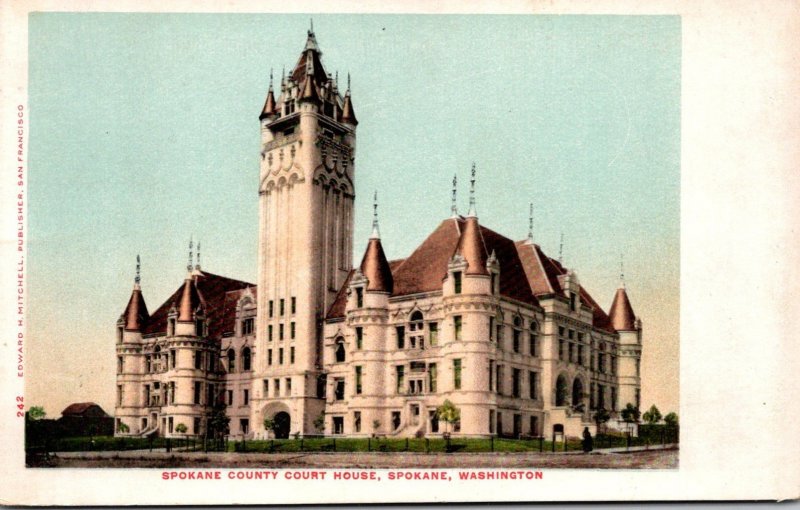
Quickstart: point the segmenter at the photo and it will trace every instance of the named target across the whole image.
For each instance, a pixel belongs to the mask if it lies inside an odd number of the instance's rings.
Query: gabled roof
[[[192,284],[203,307],[206,311],[209,322],[209,336],[213,338],[219,338],[223,332],[232,330],[232,323],[235,318],[235,307],[232,315],[226,311],[225,303],[227,292],[234,291],[256,286],[253,284],[202,271],[194,277]],[[161,334],[166,334],[167,326],[167,318],[170,309],[174,306],[177,311],[184,288],[183,283],[153,314],[142,329],[142,333],[146,335]]]
[[[554,294],[563,295],[564,290],[558,278],[567,274],[567,270],[560,262],[547,256],[538,245],[519,240],[515,245],[523,262],[528,281],[535,295],[540,297]],[[580,286],[580,292],[581,300],[588,306],[592,308],[593,314],[593,326],[606,331],[616,332],[608,316],[592,297],[584,287]]]

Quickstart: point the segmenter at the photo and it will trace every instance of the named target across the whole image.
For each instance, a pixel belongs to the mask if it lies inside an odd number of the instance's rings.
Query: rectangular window
[[[574,358],[574,344],[570,342],[569,342],[567,347],[568,349],[568,359],[571,363],[575,361]]]
[[[501,412],[497,412],[497,422],[496,426],[497,432],[496,432],[499,437],[503,434],[503,425],[502,414]]]
[[[242,335],[248,335],[253,334],[254,330],[255,318],[245,318],[242,323]]]
[[[283,348],[279,348],[278,353],[278,364],[282,365],[284,362],[284,350]]]
[[[503,393],[503,366],[498,364],[496,367],[496,393],[502,395]]]
[[[454,339],[458,341],[462,339],[462,317],[460,316],[454,316]]]
[[[529,373],[529,398],[535,400],[537,399],[538,391],[538,373],[531,371]]]
[[[234,394],[233,390],[227,390],[227,404],[228,406],[232,406],[233,404]]]
[[[577,363],[582,366],[584,363],[584,346],[582,345],[578,345],[577,348]]]
[[[344,418],[342,417],[333,417],[333,434],[340,435],[338,434],[343,434],[344,430]]]
[[[290,377],[286,377],[288,378],[285,378],[285,384],[286,388],[285,389],[287,397],[292,395],[292,380]]]
[[[282,323],[280,324],[279,325],[279,340],[284,340],[284,324]]]
[[[118,384],[117,389],[117,406],[121,406],[123,401],[123,386]]]
[[[564,360],[565,350],[565,344],[564,340],[559,340],[559,350],[558,354],[559,360]]]
[[[290,325],[290,339],[295,339],[296,333],[296,326],[295,322],[291,322]]]
[[[273,382],[273,393],[276,398],[280,395],[280,379],[274,379]]]
[[[172,369],[176,368],[176,362],[177,354],[176,350],[172,349],[171,351],[170,349],[170,365]]]
[[[317,398],[326,398],[327,390],[327,374],[322,374],[317,377],[317,389],[316,387]]]
[[[193,417],[193,434],[198,435],[200,435],[201,431],[201,421],[199,417],[195,417],[194,419]]]
[[[169,417],[168,420],[168,429],[170,434],[174,432],[174,421],[173,417]]]
[[[243,404],[241,405],[245,405],[245,406],[249,404],[249,389],[244,389],[243,392]]]
[[[269,325],[268,328],[268,341],[272,341],[273,339],[273,325]]]
[[[521,332],[519,330],[515,329],[513,331],[513,352],[518,353],[520,352],[520,336]]]
[[[503,347],[503,333],[504,329],[502,324],[497,324],[496,327],[496,334],[495,336],[498,347],[502,349]]]
[[[354,432],[359,433],[361,432],[361,412],[359,411],[354,411],[353,424],[354,422]]]
[[[266,398],[269,396],[269,380],[265,380],[267,379],[263,380],[263,397]]]
[[[599,385],[598,383],[597,388],[597,405],[599,409],[605,409],[605,389],[604,385]]]
[[[402,350],[405,346],[405,327],[403,326],[398,326],[397,328],[396,326],[397,342],[397,348]]]
[[[428,387],[430,393],[436,393],[437,389],[437,366],[434,362],[428,365]]]
[[[356,290],[356,307],[359,308],[363,307],[363,288],[361,287],[357,287]]]
[[[610,392],[611,404],[610,402],[611,411],[616,411],[617,407],[617,391],[616,387],[611,387],[610,390],[611,394]]]
[[[454,293],[459,295],[462,291],[462,273],[460,272],[455,272],[453,273],[454,281]]]
[[[401,415],[400,411],[393,411],[392,414],[392,424],[393,430],[397,430],[400,427],[401,423]]]
[[[362,394],[362,378],[363,374],[362,370],[362,366],[355,366],[355,391],[358,395]]]
[[[558,335],[562,337],[565,336],[565,327],[561,326],[559,326],[558,329]]]
[[[122,356],[118,356],[117,359],[117,373],[122,373],[124,369],[124,360]]]
[[[279,302],[279,312],[280,316],[283,316],[285,313],[285,299],[281,298]]]
[[[403,393],[404,388],[405,384],[405,367],[402,365],[396,365],[396,393]]]
[[[432,347],[438,345],[438,323],[432,322],[434,323],[429,323],[429,342]]]
[[[267,352],[267,359],[268,365],[272,365],[273,359],[273,355],[272,357],[273,352],[272,349],[268,349]]]
[[[616,364],[617,358],[614,356],[610,356],[610,374],[612,375],[616,375],[616,374],[617,362]]]
[[[249,430],[249,419],[245,418],[241,418],[240,421],[240,430],[242,434],[248,434]]]
[[[274,316],[274,302],[273,300],[269,300],[269,304],[268,306],[269,310],[269,314],[268,314],[270,318]]]
[[[296,297],[291,297],[291,314],[295,314],[296,312]]]
[[[493,410],[489,410],[489,433],[494,435],[495,431],[495,411]]]
[[[152,363],[151,356],[146,354],[145,359],[145,372],[147,373],[151,373],[152,371]]]
[[[569,330],[568,331],[568,339],[572,340],[574,339],[575,331],[571,329]]]
[[[537,344],[537,335],[536,335],[532,333],[529,336],[529,349],[530,355],[535,358],[538,354],[537,353],[538,349]]]
[[[462,379],[462,359],[453,359],[453,385],[455,390],[461,389]]]
[[[605,355],[599,352],[598,357],[598,370],[601,374],[606,372],[605,367]]]
[[[345,396],[345,382],[344,378],[335,378],[334,381],[334,392],[335,400],[339,401],[344,400]]]
[[[361,350],[363,347],[363,328],[361,327],[357,327],[355,328],[356,340],[356,349]]]
[[[538,418],[535,416],[531,416],[530,419],[529,430],[529,434],[532,436],[536,437],[539,435],[538,430]]]
[[[489,337],[490,341],[494,341],[495,340],[494,329],[494,321],[495,321],[494,317],[490,317],[489,320]]]
[[[520,378],[521,380],[521,370],[513,367],[512,372],[512,396],[515,398],[520,398],[521,394],[521,388],[520,390],[521,383]]]
[[[495,373],[494,360],[489,360],[488,373],[488,391],[494,391],[494,379]]]
[[[291,347],[290,348],[290,364],[294,364],[295,362],[295,347],[293,346]]]
[[[571,292],[569,296],[570,302],[570,308],[573,312],[577,310],[577,298],[576,294]]]
[[[202,383],[200,382],[195,382],[194,385],[194,398],[193,400],[194,404],[201,404],[202,387]]]

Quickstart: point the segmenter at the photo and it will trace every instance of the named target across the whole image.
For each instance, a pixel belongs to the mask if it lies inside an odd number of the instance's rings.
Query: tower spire
[[[372,227],[373,227],[370,239],[380,239],[379,227],[378,220],[378,215],[377,211],[378,207],[377,198],[377,192],[375,190],[373,200],[373,223]]]
[[[623,255],[621,252],[620,257],[620,288],[624,289],[625,288],[624,269],[624,264]]]
[[[135,279],[134,279],[136,288],[137,287],[139,287],[141,279],[140,273],[141,267],[140,257],[137,253],[136,260],[136,266]]]
[[[452,195],[451,212],[451,216],[454,218],[458,216],[457,203],[457,174],[454,174],[452,184]]]
[[[201,246],[200,241],[198,241],[197,246],[197,251],[195,268],[196,272],[201,270],[201,263],[200,265],[201,259]]]
[[[563,263],[563,255],[564,235],[562,231],[560,235],[559,253],[559,257],[558,259],[559,263]]]
[[[471,171],[470,192],[468,217],[477,217],[475,201],[475,184],[476,166],[473,161]]]

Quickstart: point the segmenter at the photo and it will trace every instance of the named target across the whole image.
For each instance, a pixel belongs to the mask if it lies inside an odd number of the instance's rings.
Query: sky
[[[459,210],[467,211],[470,165],[477,164],[476,207],[481,224],[516,240],[527,236],[529,202],[534,204],[534,238],[550,256],[558,256],[563,233],[563,261],[607,312],[620,279],[621,254],[628,294],[644,325],[642,405],[656,404],[664,413],[678,410],[679,375],[680,20],[677,16],[313,15],[314,28],[327,71],[351,76],[353,102],[358,119],[356,162],[355,264],[359,261],[371,229],[372,191],[378,191],[382,243],[389,259],[406,257],[450,212],[451,180],[459,175]],[[276,79],[294,66],[305,43],[309,15],[32,13],[29,19],[30,190],[29,195],[29,371],[26,377],[26,400],[55,418],[71,402],[93,401],[113,413],[115,378],[115,324],[131,293],[137,253],[142,257],[142,287],[149,310],[155,310],[183,281],[190,237],[202,243],[202,266],[211,273],[256,282],[259,116],[273,69]]]

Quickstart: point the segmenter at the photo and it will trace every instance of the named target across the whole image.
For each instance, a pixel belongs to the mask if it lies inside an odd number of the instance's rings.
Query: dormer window
[[[409,325],[409,343],[411,349],[419,348],[420,349],[424,349],[424,329],[423,316],[421,312],[417,310],[411,314]]]
[[[461,294],[462,290],[462,273],[459,271],[453,273],[454,283],[454,293],[457,294]]]
[[[335,347],[335,359],[337,363],[345,362],[346,358],[346,353],[343,339],[339,338],[336,342]]]
[[[251,317],[243,320],[242,323],[242,334],[243,336],[252,334],[254,330],[255,319]]]

